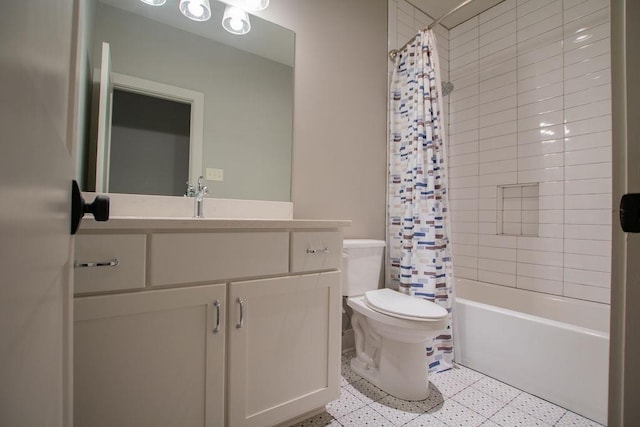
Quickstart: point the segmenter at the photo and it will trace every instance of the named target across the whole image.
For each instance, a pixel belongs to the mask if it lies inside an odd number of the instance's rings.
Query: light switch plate
[[[223,181],[223,169],[213,168],[206,168],[206,180],[211,181]]]

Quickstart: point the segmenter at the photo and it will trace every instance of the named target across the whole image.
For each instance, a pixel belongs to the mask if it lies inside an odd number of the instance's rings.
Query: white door
[[[640,234],[623,233],[620,228],[618,208],[621,196],[626,193],[640,193],[640,81],[637,76],[640,66],[640,3],[636,0],[612,0],[611,7],[613,118],[613,245],[611,338],[609,392],[609,426],[640,426],[640,335],[638,331],[640,322]]]
[[[53,426],[70,425],[67,408],[69,391],[68,372],[70,281],[70,192],[73,170],[68,133],[70,128],[70,81],[72,57],[72,21],[74,5],[73,0],[22,0],[2,2],[0,9],[0,426]]]

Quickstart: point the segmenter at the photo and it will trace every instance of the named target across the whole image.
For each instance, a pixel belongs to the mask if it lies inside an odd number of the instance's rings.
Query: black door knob
[[[85,213],[92,213],[96,221],[107,221],[109,218],[109,197],[102,195],[97,195],[93,202],[89,204],[86,203],[82,196],[77,182],[73,179],[72,184],[72,203],[71,226],[71,233],[72,235],[76,233],[81,219]]]
[[[640,193],[630,193],[623,196],[620,203],[620,218],[621,226],[624,232],[635,233],[640,233]]]

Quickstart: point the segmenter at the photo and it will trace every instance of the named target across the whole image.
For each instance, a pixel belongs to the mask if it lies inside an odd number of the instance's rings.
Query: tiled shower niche
[[[501,185],[497,187],[497,234],[501,235],[537,237],[539,234],[539,183],[532,183],[530,184],[523,184]]]

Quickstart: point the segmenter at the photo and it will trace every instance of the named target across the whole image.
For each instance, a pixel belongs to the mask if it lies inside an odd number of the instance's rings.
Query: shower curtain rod
[[[433,22],[426,27],[429,30],[433,28],[446,18],[457,11],[473,1],[475,0],[465,0],[457,6],[438,18]],[[415,40],[415,36],[412,38],[400,48],[389,51],[389,57],[391,61],[395,60],[397,54],[405,48],[411,43]]]

